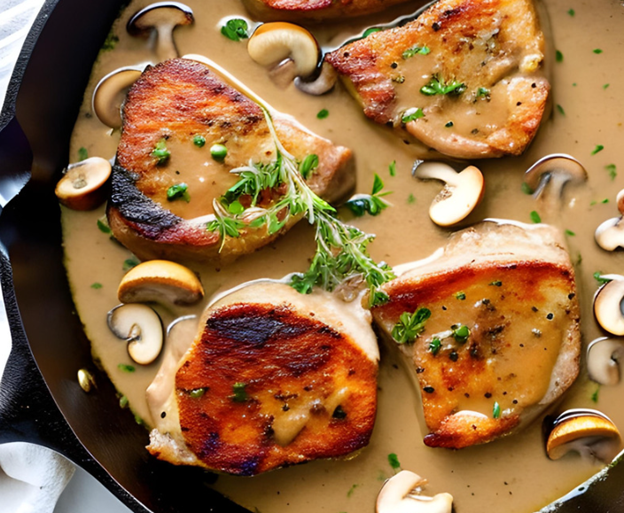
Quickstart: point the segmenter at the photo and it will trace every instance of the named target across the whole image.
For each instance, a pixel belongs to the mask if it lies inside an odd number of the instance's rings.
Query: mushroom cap
[[[140,37],[147,37],[151,32],[151,30],[159,25],[164,25],[172,27],[180,25],[189,25],[193,23],[194,17],[192,9],[184,4],[177,2],[157,2],[151,4],[135,13],[129,20],[126,27],[129,34]]]
[[[131,67],[124,67],[113,71],[101,79],[94,89],[92,100],[92,109],[100,121],[111,128],[118,128],[122,126],[121,108],[128,88],[141,76],[143,70]]]
[[[76,210],[84,211],[93,209],[100,205],[106,199],[106,189],[104,186],[107,182],[111,173],[111,165],[109,161],[100,157],[92,157],[68,166],[63,176],[56,185],[55,193],[60,202],[67,207]]]
[[[610,386],[618,384],[620,380],[619,360],[624,354],[624,340],[620,340],[607,337],[601,337],[591,342],[588,347],[587,352],[587,366],[590,379],[600,384]]]
[[[248,43],[248,51],[250,56],[254,61],[263,66],[272,66],[288,58],[292,59],[296,66],[297,76],[306,77],[311,75],[316,71],[321,55],[320,47],[312,34],[305,29],[297,25],[284,22],[263,23],[255,30]]]
[[[622,221],[622,217],[605,220],[596,230],[594,235],[596,243],[603,249],[609,251],[613,251],[619,247],[624,247],[624,224]]]
[[[453,497],[447,493],[442,493],[438,494],[433,497],[423,496],[412,493],[415,489],[420,493],[420,487],[424,486],[427,482],[425,479],[410,471],[402,470],[385,482],[379,493],[376,504],[376,513],[451,513],[452,509]]]
[[[195,274],[185,266],[174,262],[163,260],[150,260],[136,266],[126,273],[122,279],[118,288],[118,299],[124,303],[134,303],[151,302],[168,303],[180,305],[187,305],[195,303],[202,299],[205,294],[201,283]]]
[[[434,179],[444,181],[446,184],[444,188],[433,201],[430,207],[429,214],[433,222],[442,227],[454,225],[467,217],[479,203],[483,197],[485,189],[484,178],[480,170],[474,166],[468,166],[462,171],[458,173],[451,167],[445,164],[437,162],[426,162],[419,165],[414,172],[414,176],[421,179]]]
[[[557,194],[560,194],[563,187],[567,182],[581,183],[587,181],[587,172],[581,163],[572,156],[565,154],[552,154],[541,158],[532,165],[525,173],[525,183],[539,196],[548,183],[553,182],[558,186]]]
[[[594,410],[569,410],[556,419],[553,428],[548,437],[546,447],[549,458],[555,460],[560,458],[571,451],[579,452],[582,456],[608,463],[617,455],[622,446],[620,434],[614,423],[607,417],[601,413]]]
[[[619,275],[606,275],[602,277],[612,280],[599,288],[595,295],[593,305],[595,318],[601,327],[612,334],[620,336],[624,335],[624,317],[621,304],[624,297],[624,277]]]
[[[132,360],[141,365],[147,365],[153,362],[161,352],[163,345],[163,326],[159,315],[149,306],[142,304],[122,304],[112,309],[108,314],[107,322],[110,329],[117,337],[128,342],[127,350]]]

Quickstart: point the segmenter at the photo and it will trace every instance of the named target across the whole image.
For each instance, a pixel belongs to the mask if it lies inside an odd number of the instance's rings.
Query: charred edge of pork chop
[[[421,393],[425,420],[430,432],[423,440],[430,447],[460,448],[487,442],[512,433],[516,428],[528,423],[569,388],[579,374],[580,344],[579,309],[572,268],[558,263],[520,261],[515,263],[466,265],[446,271],[391,282],[384,287],[390,298],[388,303],[374,310],[375,321],[384,328],[385,334],[391,341],[390,331],[403,312],[414,312],[420,307],[430,307],[432,314],[421,337],[416,339],[411,350],[401,347],[415,369]],[[434,333],[440,332],[457,322],[467,325],[471,331],[468,341],[432,354],[429,344]],[[528,357],[524,365],[531,365],[538,360],[543,367],[540,385],[535,384],[535,392],[524,388],[523,376],[534,376],[518,361],[518,370],[505,367],[505,360]],[[498,400],[506,412],[498,419],[488,415],[470,414],[469,400],[488,398],[488,404]],[[551,324],[562,331],[559,346],[543,347],[553,343],[552,339],[540,340],[542,331],[531,330],[537,326],[546,331]],[[443,326],[431,324],[448,312],[448,322]],[[472,308],[470,315],[453,313],[458,309]],[[458,291],[466,292],[463,300],[457,298]]]
[[[347,16],[354,17],[379,12],[391,6],[410,1],[408,0],[243,0],[246,8],[256,17],[265,21],[319,21]]]
[[[536,72],[540,68],[543,55],[544,38],[539,29],[535,10],[528,0],[513,4],[513,0],[486,0],[479,2],[464,0],[441,0],[414,21],[404,26],[375,33],[327,54],[326,59],[339,73],[348,90],[362,103],[365,115],[378,123],[399,128],[404,126],[412,136],[442,153],[460,158],[479,158],[521,154],[536,134],[546,108],[550,87],[548,80],[534,72],[520,72],[522,60],[538,59]],[[501,99],[510,114],[506,124],[489,134],[487,125],[462,135],[445,125],[449,118],[442,119],[447,106],[451,103],[458,104],[470,91],[475,103],[480,99],[472,93],[482,87]],[[447,81],[455,79],[469,87],[458,99],[439,95],[427,98],[419,92],[420,85],[413,89],[413,107],[423,107],[425,117],[409,123],[405,127],[401,122],[401,113],[397,112],[398,88],[403,87],[396,72],[403,66],[422,67],[421,76],[432,77],[438,73]],[[494,33],[494,38],[503,37],[501,48],[506,48],[498,56],[487,55],[475,62],[473,71],[465,69],[471,61],[472,41],[481,42],[489,27]],[[417,56],[406,59],[401,56],[405,50],[428,45],[431,53],[427,57]],[[501,25],[507,30],[494,29],[496,21],[503,15],[498,11],[505,11]],[[424,100],[436,102],[429,109],[425,108]],[[524,8],[528,12],[517,12]]]
[[[300,315],[288,307],[262,304],[234,304],[215,311],[207,319],[204,330],[182,363],[176,376],[176,386],[182,433],[188,447],[207,468],[239,475],[253,475],[276,468],[320,458],[343,457],[367,445],[373,428],[376,406],[376,382],[377,366],[347,337],[313,318]],[[292,441],[284,446],[275,443],[273,426],[280,415],[287,415],[289,411],[305,411],[310,419]],[[331,395],[345,388],[346,392],[332,412],[323,405]],[[234,400],[233,385],[243,382],[246,400],[239,402]],[[192,397],[190,391],[206,389],[201,397]]]

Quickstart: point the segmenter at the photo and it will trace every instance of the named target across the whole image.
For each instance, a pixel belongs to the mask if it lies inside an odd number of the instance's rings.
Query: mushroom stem
[[[326,62],[323,62],[319,75],[313,80],[307,81],[298,76],[295,80],[295,86],[300,90],[305,93],[318,96],[329,92],[333,89],[337,81],[338,76],[335,68]]]
[[[173,34],[173,30],[176,25],[172,23],[168,25],[160,25],[156,27],[157,35],[155,52],[158,59],[160,61],[177,58],[179,54],[174,41]]]

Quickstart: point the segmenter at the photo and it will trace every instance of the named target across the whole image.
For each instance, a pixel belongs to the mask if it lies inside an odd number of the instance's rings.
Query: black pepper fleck
[[[392,69],[396,69],[398,67],[398,63],[394,62],[392,63],[390,64],[392,65],[390,65]]]
[[[422,389],[427,393],[433,393],[435,391],[434,387],[428,386],[426,386]]]

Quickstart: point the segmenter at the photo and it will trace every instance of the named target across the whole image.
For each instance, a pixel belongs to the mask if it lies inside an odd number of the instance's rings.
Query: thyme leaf
[[[403,312],[392,330],[392,336],[397,343],[401,344],[414,342],[417,337],[424,331],[426,322],[431,317],[431,311],[427,308],[422,308],[418,308],[412,315],[408,312]]]
[[[457,96],[463,93],[466,89],[466,84],[453,80],[446,82],[437,75],[433,74],[429,83],[420,89],[421,93],[428,96],[439,95],[448,95]]]

